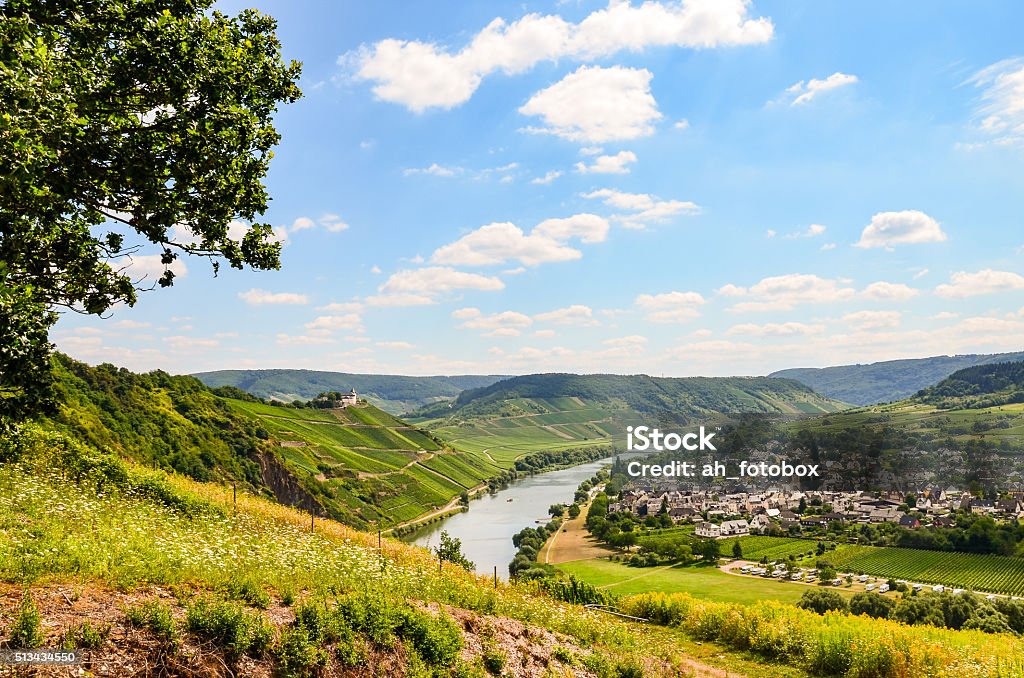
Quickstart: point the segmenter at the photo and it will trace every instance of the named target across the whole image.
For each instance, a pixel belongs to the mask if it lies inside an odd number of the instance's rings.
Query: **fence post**
[[[494,588],[497,589],[497,567],[495,564],[494,569]]]
[[[237,506],[237,483],[233,482],[233,505]]]
[[[315,513],[311,510],[310,515],[311,520],[310,525],[310,529],[311,533],[314,532]]]

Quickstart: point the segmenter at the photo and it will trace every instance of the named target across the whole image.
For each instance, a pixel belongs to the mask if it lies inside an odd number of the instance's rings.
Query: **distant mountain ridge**
[[[899,400],[910,397],[919,391],[936,384],[959,370],[980,365],[1024,360],[1024,352],[995,354],[975,354],[886,361],[869,364],[859,364],[818,368],[793,368],[770,373],[770,377],[793,379],[807,385],[821,394],[856,405],[865,405]]]
[[[793,380],[765,377],[700,377],[670,378],[636,375],[548,373],[513,377],[479,388],[467,390],[458,396],[450,408],[455,412],[484,413],[506,401],[521,398],[575,397],[591,403],[611,404],[640,413],[657,413],[668,412],[682,416],[699,416],[712,413],[749,412],[782,413],[822,413],[838,411],[847,407],[845,403],[820,395],[805,385]]]
[[[208,387],[233,386],[260,398],[288,401],[310,399],[323,392],[356,390],[360,396],[392,414],[400,414],[438,401],[453,399],[465,390],[489,385],[507,377],[499,375],[465,375],[420,377],[397,375],[375,375],[295,369],[258,369],[254,370],[221,370],[192,374]]]

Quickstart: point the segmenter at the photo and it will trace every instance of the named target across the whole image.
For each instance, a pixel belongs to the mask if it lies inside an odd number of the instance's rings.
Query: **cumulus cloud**
[[[998,145],[1012,145],[1024,143],[1024,58],[1015,58],[997,62],[977,73],[968,81],[983,90],[975,114],[977,131]]]
[[[597,157],[589,166],[584,162],[580,162],[575,165],[576,169],[579,173],[606,174],[626,174],[630,172],[628,165],[637,161],[637,156],[633,153],[629,151],[622,151],[613,156],[609,155],[604,155]]]
[[[426,175],[447,178],[453,177],[463,173],[464,169],[460,167],[449,167],[443,166],[437,163],[433,163],[425,168],[408,168],[402,171],[404,176],[409,176]]]
[[[818,95],[838,88],[855,84],[858,80],[857,76],[836,72],[824,79],[812,79],[808,81],[801,81],[786,89],[786,93],[792,96],[791,105],[796,106],[808,103]]]
[[[505,285],[499,278],[462,271],[443,266],[434,266],[398,271],[390,276],[378,289],[379,294],[363,299],[368,306],[413,306],[434,304],[438,297],[453,291],[462,290],[495,291],[504,289]]]
[[[545,125],[541,127],[527,127],[526,131],[552,134],[576,142],[597,143],[635,139],[653,134],[655,121],[662,118],[650,89],[651,71],[615,66],[606,68],[582,66],[576,71],[566,76],[560,81],[533,95],[518,111],[524,115],[540,117]]]
[[[554,171],[549,171],[542,177],[537,177],[531,180],[530,184],[539,185],[549,185],[555,180],[563,175],[563,171],[552,170]]]
[[[510,260],[532,267],[545,263],[574,260],[582,257],[582,253],[567,244],[570,239],[577,238],[584,243],[590,244],[605,241],[609,227],[607,220],[597,215],[582,213],[566,218],[549,219],[540,223],[528,234],[514,224],[507,222],[501,222],[485,225],[454,242],[438,248],[431,257],[432,263],[452,265],[485,266],[500,265]]]
[[[532,325],[533,320],[525,314],[513,311],[507,311],[486,315],[476,308],[471,307],[456,310],[451,314],[455,318],[463,321],[460,326],[464,328],[487,331],[485,336],[518,336],[521,330]]]
[[[860,296],[866,299],[880,301],[906,301],[919,295],[920,291],[916,289],[900,283],[893,283],[881,281],[870,284],[860,292]]]
[[[612,189],[599,189],[580,196],[589,199],[599,199],[609,206],[629,213],[615,215],[614,219],[627,228],[641,229],[652,223],[661,223],[679,215],[692,215],[700,213],[700,207],[691,201],[663,200],[649,194],[638,194],[622,192]]]
[[[759,311],[781,311],[790,310],[800,304],[814,304],[827,303],[851,298],[856,293],[853,288],[846,286],[845,281],[822,278],[813,274],[788,274],[768,277],[741,292],[745,288],[727,284],[732,296],[746,296],[752,300],[734,304],[729,310],[736,312]]]
[[[811,325],[798,322],[787,322],[783,323],[769,323],[761,325],[750,323],[734,325],[726,331],[726,335],[744,335],[760,337],[783,337],[819,334],[824,331],[824,326],[819,324]]]
[[[862,248],[889,247],[899,244],[915,244],[946,241],[947,236],[942,230],[940,224],[932,217],[918,210],[904,210],[877,213],[873,216],[869,225],[865,227],[856,246]]]
[[[624,347],[641,348],[648,343],[648,339],[646,337],[639,335],[631,335],[622,337],[604,340],[603,344],[615,347]]]
[[[374,344],[378,347],[393,350],[410,350],[416,347],[411,343],[403,341],[381,341]]]
[[[276,344],[284,346],[299,346],[322,345],[334,343],[334,339],[328,336],[318,335],[291,335],[284,333],[280,333],[276,335]]]
[[[354,66],[355,78],[372,82],[374,95],[381,100],[397,103],[419,113],[431,108],[450,109],[470,99],[484,78],[496,72],[515,74],[526,72],[541,62],[568,59],[587,61],[611,56],[622,51],[638,52],[648,47],[665,46],[700,48],[764,43],[771,39],[774,27],[768,18],[750,18],[748,0],[683,0],[679,2],[648,1],[636,6],[630,1],[612,1],[606,8],[593,12],[576,24],[555,15],[530,14],[510,23],[498,17],[470,39],[467,45],[455,51],[434,43],[386,39],[341,57],[339,63]]]
[[[318,316],[312,321],[305,323],[305,327],[309,330],[320,330],[325,333],[340,330],[351,330],[361,328],[361,318],[359,314],[352,313],[337,315],[326,315]]]
[[[935,292],[938,296],[948,298],[963,298],[1008,291],[1024,289],[1024,276],[1013,272],[985,269],[972,273],[964,271],[952,273],[949,284],[942,284],[936,287]]]
[[[239,293],[240,298],[250,305],[304,305],[309,302],[308,297],[303,294],[283,292],[276,293],[256,288],[253,288],[247,291]]]
[[[897,311],[860,311],[846,314],[842,317],[842,320],[856,329],[861,331],[897,327],[901,323],[902,314]]]
[[[548,322],[561,325],[594,326],[600,324],[597,320],[593,318],[593,310],[588,306],[577,304],[571,306],[537,314],[534,319],[540,322]]]
[[[806,238],[812,238],[823,234],[827,230],[826,226],[819,224],[810,224],[807,229],[802,230],[789,233],[785,237],[789,239]]]
[[[636,306],[645,312],[647,320],[657,323],[671,323],[684,322],[695,318],[700,315],[698,307],[704,304],[705,300],[699,293],[691,291],[684,292],[674,291],[655,295],[647,294],[638,295],[635,300]]]

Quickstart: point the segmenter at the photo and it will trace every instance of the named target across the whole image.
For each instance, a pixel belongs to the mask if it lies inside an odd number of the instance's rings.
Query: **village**
[[[979,498],[966,491],[950,489],[927,488],[918,493],[870,492],[775,490],[723,494],[707,489],[677,490],[631,487],[622,490],[619,500],[608,505],[608,513],[626,512],[640,519],[665,513],[673,524],[694,523],[695,535],[702,538],[721,539],[752,534],[795,533],[807,528],[832,529],[842,526],[889,523],[913,530],[923,526],[950,527],[955,525],[957,511],[963,511],[1007,521],[1024,517],[1024,492],[1012,492],[997,500]]]

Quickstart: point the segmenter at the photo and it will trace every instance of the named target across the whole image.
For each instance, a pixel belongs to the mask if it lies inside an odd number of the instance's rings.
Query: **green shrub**
[[[161,640],[167,643],[175,644],[178,640],[178,633],[176,624],[170,607],[164,605],[157,601],[150,601],[126,610],[126,619],[130,626],[148,629]]]
[[[482,654],[482,660],[484,668],[493,675],[500,676],[507,662],[507,656],[502,650],[492,643],[485,643]]]
[[[95,627],[86,621],[80,624],[69,627],[65,632],[62,641],[61,647],[68,650],[79,649],[95,650],[100,648],[110,632],[111,627],[107,625],[100,627]]]
[[[574,655],[569,649],[562,646],[556,646],[552,651],[551,656],[563,664],[570,666],[574,663],[575,659]]]
[[[235,655],[245,654],[257,658],[269,649],[273,638],[273,629],[262,615],[250,613],[238,604],[230,602],[212,602],[204,598],[187,607],[186,626],[187,630],[222,647]]]
[[[16,649],[32,649],[41,646],[44,640],[41,628],[41,616],[29,592],[25,591],[20,602],[18,614],[14,622],[9,639],[9,646]]]
[[[450,666],[455,662],[462,647],[462,633],[449,616],[441,613],[436,617],[426,612],[410,608],[405,611],[399,633],[403,638],[409,640],[422,657],[432,666]]]
[[[403,621],[400,608],[389,599],[381,595],[365,594],[348,594],[338,600],[337,611],[352,629],[363,633],[376,645],[387,648],[394,647],[395,632]]]
[[[268,593],[261,584],[250,578],[233,577],[225,587],[230,597],[234,599],[242,601],[253,607],[261,609],[267,609],[270,604],[270,597]]]
[[[316,643],[304,628],[294,627],[284,631],[274,650],[275,656],[277,660],[279,673],[282,678],[298,678],[317,675],[321,669],[327,665],[329,657],[328,652]]]

